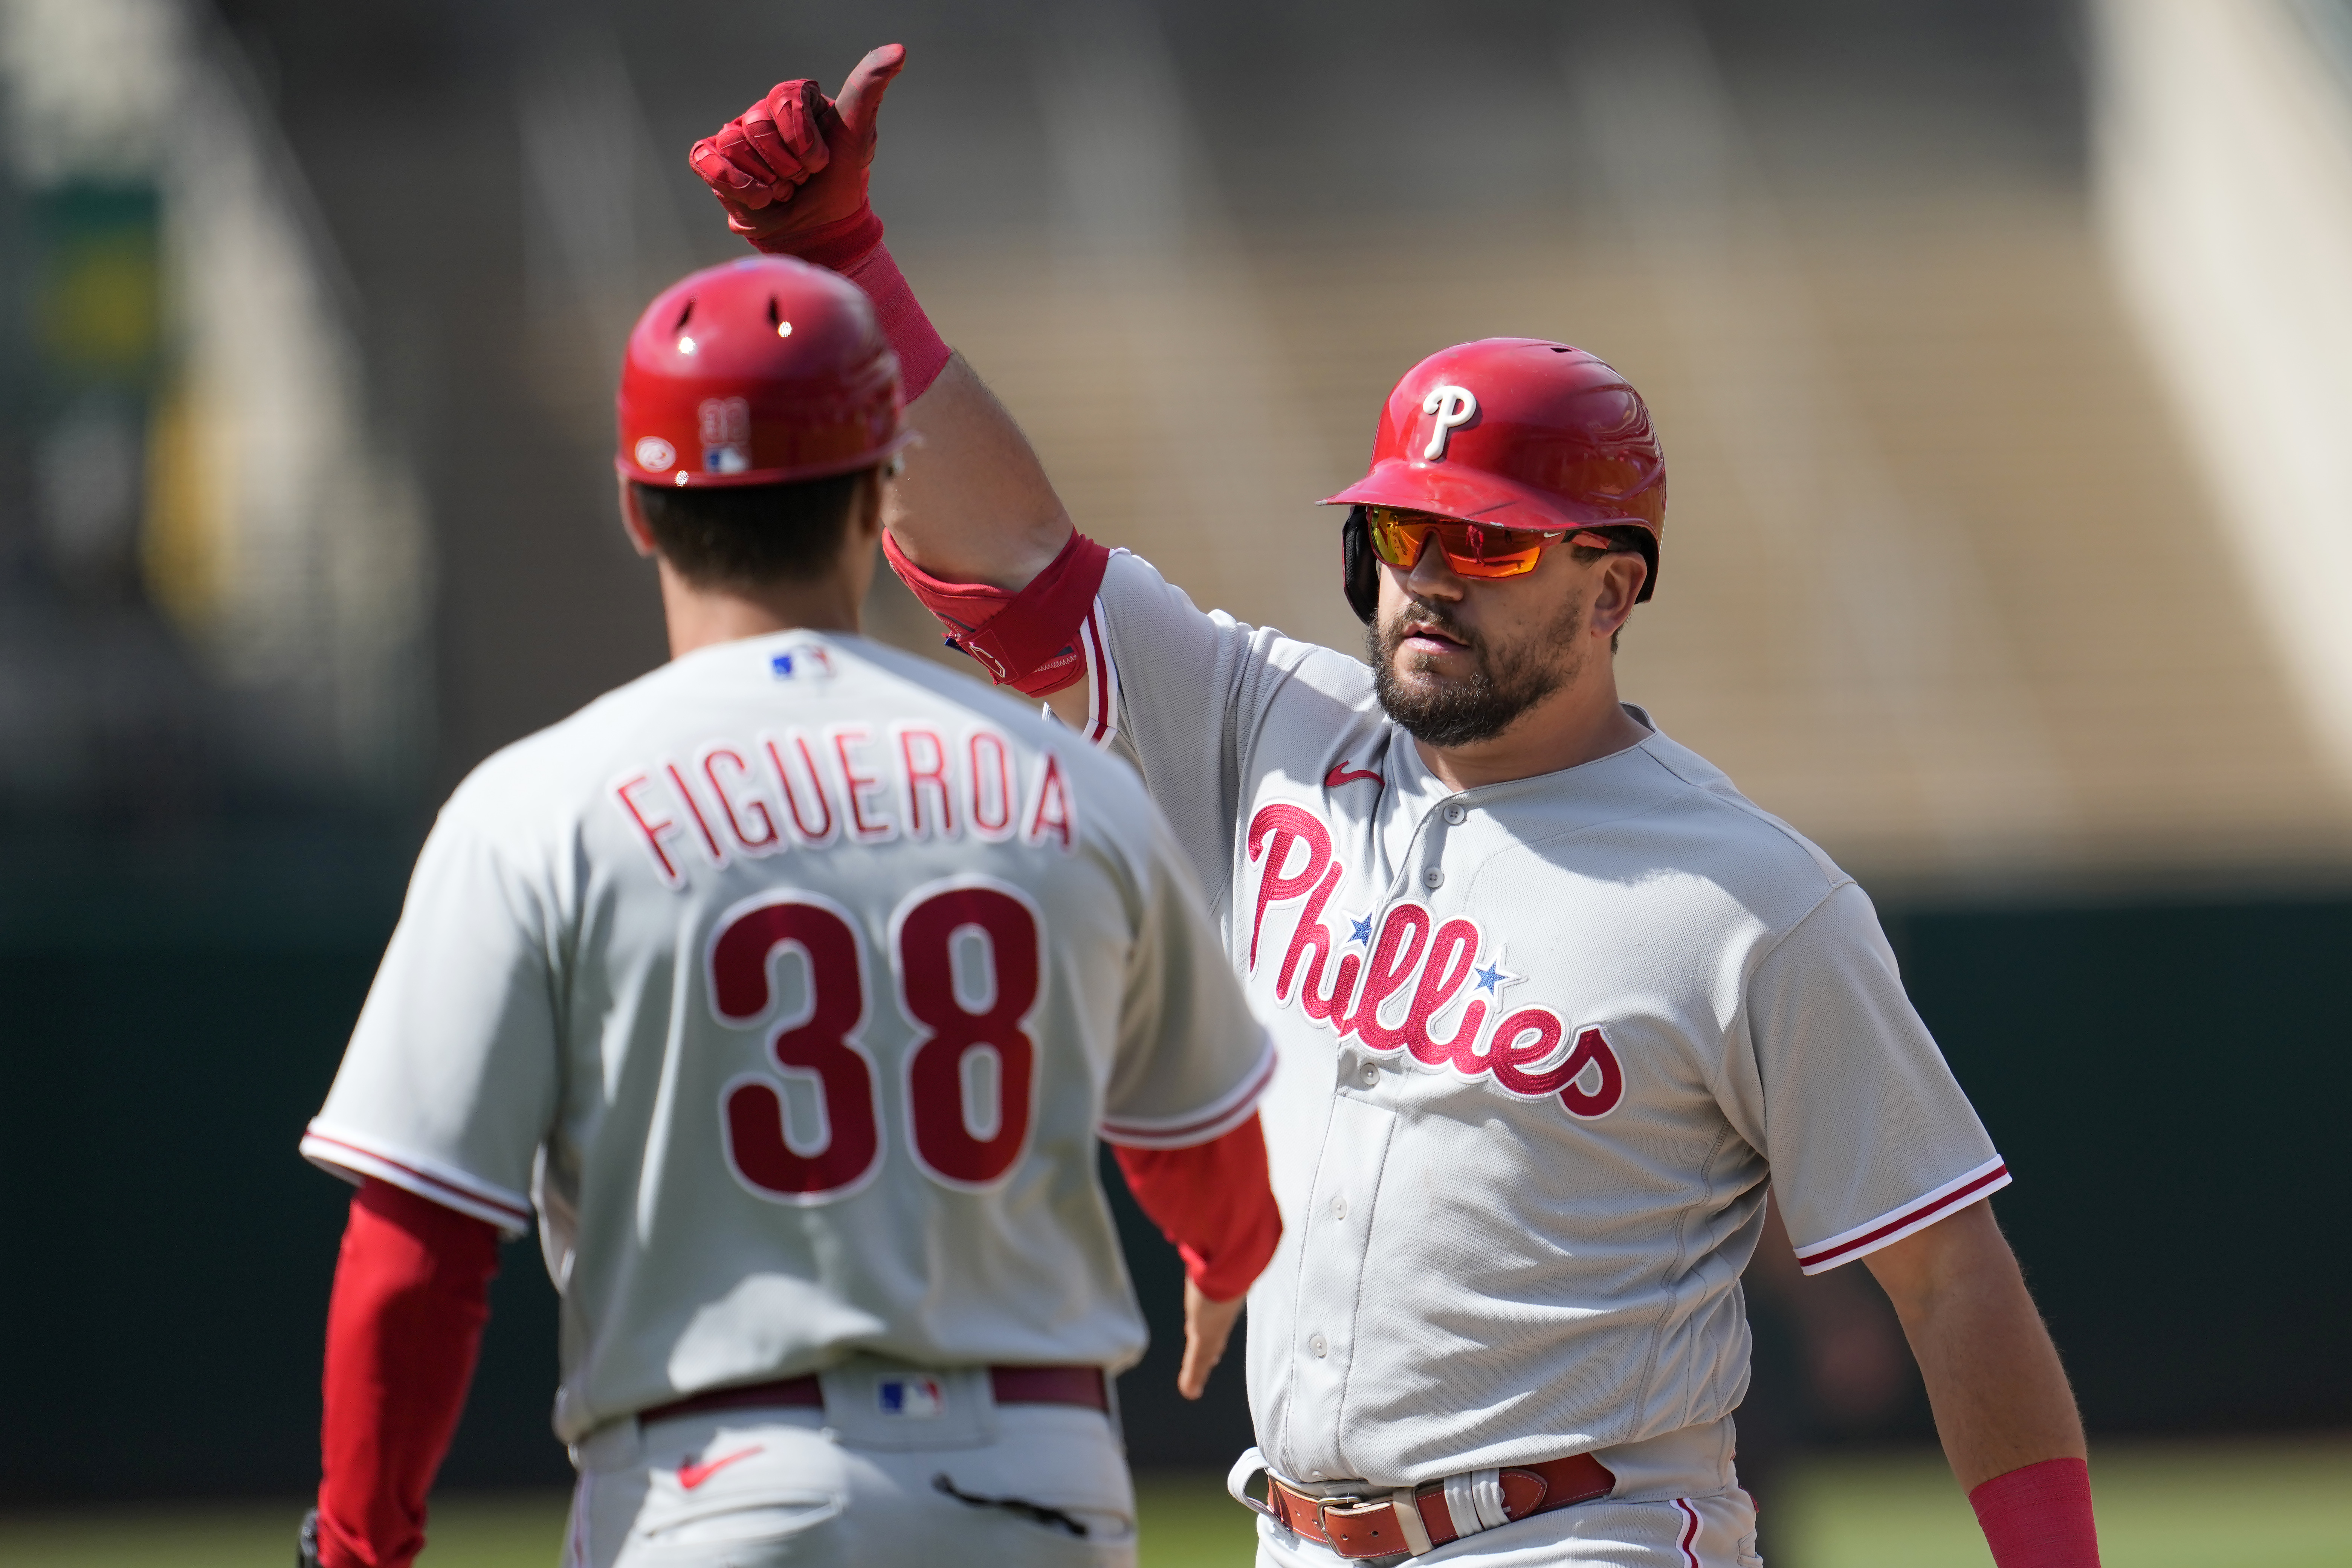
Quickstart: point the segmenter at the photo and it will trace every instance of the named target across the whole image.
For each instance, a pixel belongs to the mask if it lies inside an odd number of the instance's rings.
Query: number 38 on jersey
[[[795,891],[766,894],[731,908],[711,933],[705,965],[709,1010],[722,1027],[766,1032],[768,1070],[736,1075],[722,1087],[718,1113],[726,1157],[735,1178],[759,1197],[795,1205],[827,1203],[856,1192],[874,1177],[887,1153],[877,1063],[861,1037],[870,1016],[866,945],[858,917],[822,895]],[[953,1190],[978,1191],[1003,1180],[1025,1151],[1031,1125],[1035,1048],[1029,1028],[1042,986],[1043,923],[1035,905],[1019,889],[989,878],[966,876],[929,883],[902,899],[888,921],[888,963],[897,1005],[914,1033],[901,1063],[906,1144],[916,1165],[929,1178]]]

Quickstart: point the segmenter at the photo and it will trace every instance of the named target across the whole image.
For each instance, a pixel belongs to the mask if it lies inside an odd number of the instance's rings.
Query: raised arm
[[[1156,796],[1183,821],[1179,830],[1204,887],[1218,887],[1231,856],[1238,752],[1223,731],[1252,706],[1251,690],[1282,686],[1276,658],[1294,666],[1308,652],[1275,633],[1204,613],[1140,562],[1110,568],[1111,552],[1076,531],[1014,420],[936,333],[887,247],[866,194],[879,101],[905,58],[895,44],[867,54],[832,100],[809,81],[786,82],[691,152],[694,167],[728,213],[730,229],[759,248],[832,268],[865,289],[902,364],[910,425],[922,439],[885,494],[886,546],[893,571],[995,683],[1042,700],[1096,746],[1118,745],[1138,763]]]
[[[730,228],[760,250],[795,257],[840,271],[866,290],[900,358],[908,389],[909,423],[922,437],[892,491],[884,518],[902,558],[936,579],[1017,592],[1056,559],[1069,541],[1073,525],[1024,434],[971,367],[941,342],[882,242],[883,229],[866,194],[882,97],[904,63],[904,47],[892,43],[867,53],[830,100],[809,79],[785,82],[690,152],[690,161],[729,215]]]
[[[939,377],[908,408],[909,425],[922,435],[886,503],[885,522],[902,555],[934,577],[952,582],[984,584],[1013,593],[1029,584],[1068,544],[1075,528],[1024,434],[961,354],[951,356]]]

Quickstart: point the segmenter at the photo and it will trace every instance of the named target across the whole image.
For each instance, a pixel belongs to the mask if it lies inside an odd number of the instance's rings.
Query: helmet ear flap
[[[1360,505],[1351,507],[1342,528],[1343,588],[1350,608],[1363,624],[1370,625],[1375,617],[1379,593],[1379,563],[1371,548],[1366,510]]]

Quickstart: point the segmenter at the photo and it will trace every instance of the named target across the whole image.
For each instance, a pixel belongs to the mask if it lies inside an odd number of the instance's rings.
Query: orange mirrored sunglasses
[[[1533,571],[1543,551],[1582,531],[1508,529],[1381,506],[1365,507],[1372,550],[1381,562],[1402,570],[1411,570],[1433,538],[1454,573],[1465,578],[1505,579]],[[1606,539],[1595,533],[1586,542],[1606,547]]]

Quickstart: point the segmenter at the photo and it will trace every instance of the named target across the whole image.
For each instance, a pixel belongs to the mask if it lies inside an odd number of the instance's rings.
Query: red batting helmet
[[[1399,382],[1385,404],[1368,476],[1321,504],[1394,507],[1515,529],[1573,530],[1629,525],[1642,528],[1650,573],[1638,597],[1647,600],[1654,586],[1666,492],[1664,460],[1646,406],[1637,391],[1607,363],[1585,351],[1540,339],[1493,338],[1448,348],[1422,361]],[[1350,549],[1350,600],[1359,598],[1354,562],[1369,551]]]
[[[628,339],[618,392],[618,470],[632,480],[684,487],[755,485],[822,478],[878,465],[911,439],[901,428],[899,368],[863,292],[835,273],[787,258],[759,256],[695,272],[666,289],[644,312]]]

